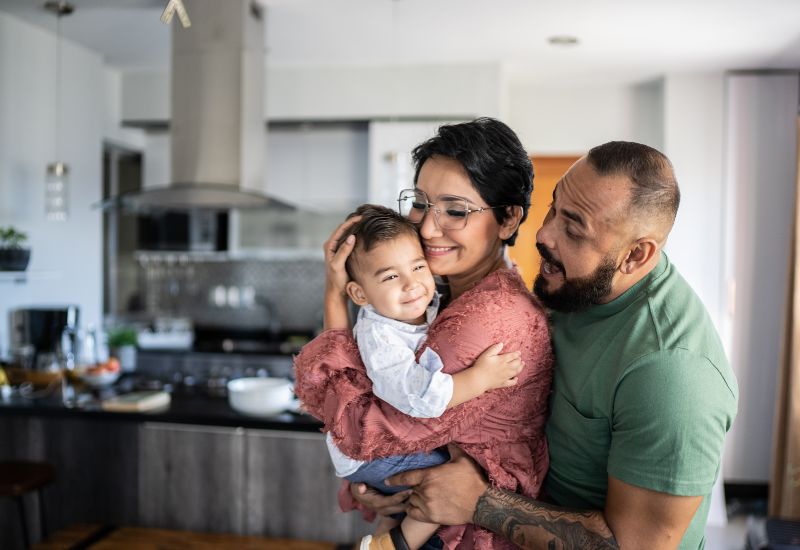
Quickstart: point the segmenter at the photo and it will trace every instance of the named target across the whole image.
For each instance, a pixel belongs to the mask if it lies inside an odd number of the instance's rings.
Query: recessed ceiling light
[[[575,46],[579,44],[579,40],[576,36],[568,35],[555,35],[548,38],[548,41],[551,45],[565,47]]]

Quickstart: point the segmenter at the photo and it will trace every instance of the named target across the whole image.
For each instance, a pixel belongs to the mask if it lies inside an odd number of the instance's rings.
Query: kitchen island
[[[176,390],[167,410],[143,413],[114,413],[101,410],[98,401],[88,401],[80,407],[65,407],[59,394],[30,400],[17,396],[0,402],[0,460],[29,460],[50,462],[56,467],[57,480],[44,491],[49,531],[78,523],[93,523],[316,540],[341,543],[355,540],[371,528],[356,514],[344,514],[338,510],[336,494],[340,484],[329,460],[320,423],[305,414],[287,412],[264,418],[245,417],[228,408],[227,398]],[[17,548],[22,544],[14,502],[0,502],[0,548]],[[37,533],[36,499],[26,498],[29,522]]]

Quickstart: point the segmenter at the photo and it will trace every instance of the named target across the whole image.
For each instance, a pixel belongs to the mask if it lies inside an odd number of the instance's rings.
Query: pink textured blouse
[[[374,396],[354,339],[349,330],[328,330],[306,345],[295,360],[296,393],[310,413],[324,422],[324,431],[330,431],[340,450],[349,456],[362,460],[430,450],[453,442],[473,458],[486,472],[492,485],[531,497],[538,496],[548,465],[548,455],[544,431],[554,363],[546,315],[514,269],[500,269],[488,275],[470,290],[466,291],[441,312],[430,328],[425,345],[437,352],[444,363],[444,371],[453,374],[471,366],[479,355],[493,343],[504,342],[503,352],[521,350],[524,367],[516,386],[491,391],[446,411],[440,418],[411,418]],[[514,548],[512,544],[502,537],[472,525],[442,527],[438,533],[447,548]],[[353,509],[356,503],[346,492],[340,500],[344,509]]]

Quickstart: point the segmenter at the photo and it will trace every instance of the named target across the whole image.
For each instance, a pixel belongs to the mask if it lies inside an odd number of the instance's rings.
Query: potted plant
[[[136,361],[137,332],[134,328],[128,327],[118,327],[108,331],[108,345],[110,349],[110,354],[118,359],[123,372],[129,372],[135,370]]]
[[[27,234],[17,230],[12,226],[0,227],[0,271],[24,271],[27,267],[30,259],[31,251],[29,247],[25,246],[27,239]]]

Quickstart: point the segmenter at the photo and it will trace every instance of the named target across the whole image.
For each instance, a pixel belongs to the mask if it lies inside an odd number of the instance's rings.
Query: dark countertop
[[[100,397],[108,397],[114,394],[113,390],[105,391],[101,394],[94,392],[84,392],[77,395],[76,401],[78,405],[70,407],[63,404],[60,386],[50,393],[36,398],[20,396],[16,394],[4,399],[0,396],[0,415],[7,415],[110,420],[129,422],[156,422],[249,428],[258,429],[311,432],[319,432],[322,426],[320,422],[308,415],[294,412],[285,412],[274,416],[262,418],[242,415],[230,408],[226,397],[212,396],[197,392],[178,391],[171,393],[171,402],[168,409],[145,412],[110,412],[102,410],[100,403]]]

